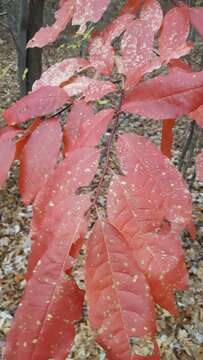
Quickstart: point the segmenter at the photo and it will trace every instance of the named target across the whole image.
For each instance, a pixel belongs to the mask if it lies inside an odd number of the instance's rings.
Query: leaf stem
[[[118,107],[117,107],[113,120],[113,124],[109,138],[106,144],[105,151],[106,156],[106,160],[104,168],[103,173],[99,181],[94,199],[90,208],[90,209],[94,207],[95,208],[102,190],[104,181],[107,174],[108,173],[110,158],[111,149],[115,134],[116,134],[117,126],[118,124],[120,111],[122,102],[122,98],[123,92],[121,91]]]
[[[45,118],[48,119],[49,119],[58,115],[59,115],[72,106],[72,103],[65,105],[63,108],[52,114]]]

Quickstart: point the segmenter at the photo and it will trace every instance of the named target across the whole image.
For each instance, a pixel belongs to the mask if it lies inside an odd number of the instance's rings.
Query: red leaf
[[[69,151],[71,151],[77,148],[87,146],[96,146],[98,143],[101,136],[104,132],[109,123],[112,119],[115,112],[111,109],[104,110],[94,114],[90,106],[79,100],[74,103],[71,111],[68,115],[67,123],[64,128],[64,144],[65,154],[67,155]]]
[[[80,58],[69,58],[71,59],[66,59],[61,62],[51,66],[44,72],[43,73],[40,79],[36,81],[33,85],[33,90],[37,90],[43,86],[51,85],[49,86],[59,86],[64,82],[68,81],[71,77],[75,75],[75,73],[85,67],[89,66],[89,62],[87,60]]]
[[[127,1],[125,5],[122,9],[120,14],[135,14],[135,13],[141,6],[142,0],[127,0]]]
[[[116,91],[116,88],[114,84],[109,81],[96,80],[85,76],[80,76],[82,77],[79,77],[74,81],[68,85],[64,86],[64,90],[66,91],[69,96],[74,96],[79,95],[85,97],[86,102],[98,100],[109,93]]]
[[[28,141],[31,135],[38,125],[40,124],[41,120],[40,118],[36,118],[30,126],[24,131],[22,136],[17,140],[16,145],[16,149],[15,160],[20,160],[20,158],[22,151],[24,147]]]
[[[31,236],[34,241],[32,248],[32,255],[29,259],[28,273],[28,277],[30,277],[35,266],[38,261],[49,246],[51,233],[56,231],[58,224],[53,222],[53,217],[55,213],[55,207],[58,207],[65,199],[68,205],[68,196],[75,194],[78,187],[88,185],[92,179],[96,171],[99,154],[99,151],[93,148],[82,148],[69,153],[66,159],[59,164],[44,186],[38,194],[35,200],[33,208],[33,215],[31,227]]]
[[[203,7],[190,7],[192,8],[188,8],[190,16],[190,19],[192,24],[203,38]]]
[[[111,1],[112,0],[93,0],[95,1],[89,0],[77,0],[74,14],[72,22],[73,25],[80,25],[80,32],[84,32],[86,28],[86,26],[85,26],[87,22],[93,22],[95,23],[99,21],[103,14],[105,12]]]
[[[171,59],[176,59],[187,54],[191,50],[192,46],[186,42],[187,38],[189,34],[190,26],[189,12],[185,6],[175,7],[168,11],[164,18],[162,30],[159,39],[159,45],[160,55],[163,60],[167,62]]]
[[[169,222],[183,226],[191,221],[191,208],[192,204],[191,195],[184,182],[181,175],[165,156],[160,151],[156,146],[144,137],[133,134],[121,135],[118,142],[118,151],[117,149],[122,170],[125,175],[133,173],[136,175],[137,180],[140,180],[136,170],[137,168],[147,181],[148,176],[148,172],[150,172],[151,176],[156,182],[158,195],[150,190],[152,196],[158,203],[164,211],[164,216]],[[161,195],[164,197],[164,204],[159,204]],[[142,189],[143,183],[143,179],[139,181],[139,183]]]
[[[197,122],[198,126],[201,126],[199,127],[203,128],[203,105],[200,105],[197,109],[189,114],[189,116]]]
[[[91,106],[87,104],[82,100],[76,100],[73,105],[67,117],[67,122],[65,126],[64,127],[64,146],[65,154],[68,155],[68,153],[72,150],[74,150],[75,145],[79,140],[80,142],[82,128],[81,130],[81,128],[83,123],[87,122],[88,125],[90,120],[91,121],[94,116],[93,110],[92,110]]]
[[[168,119],[170,120],[164,120],[162,126],[162,131],[161,146],[161,150],[164,155],[165,155],[169,158],[171,158],[172,155],[171,150],[172,152],[173,138],[173,129],[175,122],[176,121],[172,120]]]
[[[74,11],[74,0],[66,0],[68,1],[61,2],[61,6],[60,9],[55,12],[55,19],[56,19],[55,23],[51,26],[42,27],[27,44],[27,48],[39,47],[40,48],[44,47],[46,45],[55,41],[63,30],[65,29],[67,25],[70,21],[73,15]]]
[[[54,300],[50,307],[47,303],[53,299],[50,294],[53,288],[51,281],[55,280],[55,276],[48,274],[49,276],[50,284],[45,283],[41,284],[40,282],[45,280],[48,271],[48,267],[40,271],[36,271],[36,275],[29,282],[26,289],[21,307],[17,308],[12,328],[7,337],[7,346],[5,355],[7,360],[13,360],[14,355],[16,360],[31,360],[46,360],[50,358],[64,359],[71,348],[75,334],[74,325],[74,321],[80,319],[82,315],[82,309],[83,295],[72,280],[63,280],[64,274],[57,285],[54,290]],[[29,293],[35,292],[34,296]],[[21,330],[19,332],[19,326]]]
[[[203,72],[194,72],[188,73],[178,70],[167,75],[161,76],[148,80],[143,83],[136,86],[135,90],[125,97],[123,101],[122,110],[123,111],[136,113],[144,116],[156,119],[168,119],[166,118],[174,119],[179,116],[187,114],[195,109],[202,104],[203,90]]]
[[[145,357],[137,356],[142,354],[142,346],[146,346],[148,351],[147,355],[152,355],[155,344],[155,320],[154,305],[150,294],[150,290],[145,278],[136,266],[127,243],[118,231],[114,227],[109,224],[103,224],[98,220],[88,241],[86,268],[86,294],[89,307],[89,316],[92,327],[98,332],[97,340],[107,352],[108,359],[128,360],[133,359],[144,359]],[[159,359],[158,352],[155,356],[146,359]]]
[[[53,118],[42,122],[34,131],[30,137],[28,142],[25,146],[21,158],[21,162],[19,184],[21,196],[25,206],[32,202],[35,197],[37,193],[42,187],[47,180],[49,176],[52,172],[57,162],[59,154],[62,137],[62,133],[61,128],[59,122],[57,118]]]
[[[90,120],[95,116],[91,107],[91,106],[87,104],[82,100],[76,100],[73,105],[67,117],[67,122],[65,126],[64,127],[64,148],[66,156],[71,150],[74,150],[74,147],[80,139],[81,135],[81,128],[82,124],[86,121],[88,125]]]
[[[83,292],[79,290],[73,280],[72,280],[65,275],[67,267],[70,268],[69,254],[71,246],[80,236],[80,230],[84,223],[84,214],[90,204],[89,199],[84,196],[71,195],[56,207],[52,219],[55,223],[58,221],[49,239],[49,247],[38,262],[32,276],[28,282],[21,305],[16,312],[12,329],[8,336],[6,359],[11,360],[15,355],[15,359],[32,360],[45,360],[49,358],[64,359],[71,347],[75,333],[74,328],[74,321],[79,320],[82,314]]]
[[[125,88],[127,90],[133,86],[140,80],[144,73],[143,69],[152,57],[152,54],[154,35],[149,24],[142,20],[135,20],[127,29],[123,37],[121,44],[122,65],[122,69],[118,70],[122,73],[125,74],[127,78]]]
[[[114,62],[114,50],[110,43],[106,42],[106,44],[101,36],[97,36],[92,39],[92,40],[89,45],[89,60],[91,65],[100,73],[105,75],[109,75],[112,73]]]
[[[135,16],[129,14],[125,14],[118,17],[114,20],[106,27],[104,31],[101,32],[99,36],[94,36],[89,45],[90,61],[93,66],[101,73],[105,75],[110,75],[112,71],[114,63],[114,50],[111,44],[112,40],[117,37],[121,35],[132,22]]]
[[[151,31],[156,34],[159,30],[161,26],[163,18],[163,13],[160,5],[158,1],[156,0],[145,0],[142,8],[140,14],[140,19],[143,20],[147,21],[147,22],[151,27]]]
[[[69,1],[70,0],[59,0],[59,7],[62,7],[65,3]]]
[[[8,125],[13,125],[21,123],[29,119],[36,117],[45,115],[54,111],[60,107],[64,104],[69,100],[67,93],[62,89],[58,87],[49,86],[45,86],[31,93],[15,103],[10,107],[3,113],[4,118]]]
[[[127,175],[124,178],[116,176],[111,185],[107,201],[109,222],[115,226],[128,242],[131,248],[140,271],[143,271],[149,282],[153,296],[156,302],[173,314],[177,313],[174,300],[173,291],[184,289],[187,285],[187,275],[181,245],[180,234],[183,229],[191,224],[192,219],[191,214],[192,206],[191,197],[180,175],[177,171],[155,146],[143,137],[131,134],[126,134],[119,138],[118,147],[118,153],[121,164],[122,172]]]
[[[179,59],[174,59],[170,60],[170,61],[168,65],[171,72],[172,71],[177,71],[177,69],[180,70],[188,72],[192,72],[192,70],[191,66],[187,63]]]
[[[13,160],[15,159],[16,147],[16,141],[14,140],[16,135],[17,135],[21,132],[20,130],[16,130],[12,128],[5,128],[0,130],[0,187],[3,185],[7,178],[9,169],[12,164]]]
[[[199,181],[203,181],[203,149],[198,155],[196,159],[196,176]]]
[[[115,19],[110,23],[108,25],[104,31],[101,34],[104,40],[108,42],[112,42],[112,40],[119,36],[130,26],[134,19],[134,16],[131,14],[125,14],[120,16]]]

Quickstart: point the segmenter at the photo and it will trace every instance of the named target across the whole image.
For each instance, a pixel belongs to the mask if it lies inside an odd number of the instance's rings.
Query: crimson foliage
[[[159,360],[160,356],[156,340],[156,322],[155,305],[158,304],[174,315],[178,313],[175,302],[175,292],[187,288],[187,276],[180,236],[183,229],[193,229],[191,212],[192,208],[191,196],[180,174],[166,156],[170,157],[173,140],[173,127],[178,116],[189,115],[202,128],[203,98],[203,72],[195,72],[179,58],[189,53],[194,45],[187,41],[191,23],[203,35],[203,8],[189,8],[181,4],[164,14],[157,0],[127,1],[117,17],[102,31],[93,33],[88,45],[89,59],[78,58],[66,59],[46,70],[33,86],[33,91],[6,110],[3,115],[8,126],[0,132],[0,185],[4,183],[13,160],[20,160],[19,188],[24,205],[33,204],[33,217],[31,225],[32,248],[28,263],[27,284],[21,303],[16,312],[12,327],[7,339],[6,360],[33,360],[64,359],[71,348],[75,333],[74,323],[81,318],[85,292],[79,288],[73,276],[77,257],[83,245],[86,250],[85,279],[86,298],[91,325],[95,331],[96,339],[106,352],[108,359],[116,360]],[[86,36],[87,22],[97,23],[110,4],[110,0],[61,0],[52,26],[43,28],[28,42],[28,47],[41,47],[55,40],[71,20],[73,25],[79,25],[79,32]],[[133,134],[117,135],[117,128],[122,112],[128,112],[163,121],[161,151],[146,138]],[[104,161],[103,174],[96,173],[101,151],[96,146],[108,127],[110,132],[104,151]],[[103,104],[101,98],[113,92],[119,103],[114,107],[95,112],[95,104]],[[104,188],[106,176],[112,174],[107,196],[106,216],[100,209],[98,200]],[[165,64],[168,74],[158,76],[153,75],[149,81],[143,76]],[[90,236],[86,237],[91,209],[97,215]],[[197,160],[197,172],[199,180],[203,178],[202,165],[202,151]],[[119,163],[119,170],[111,166],[110,155],[112,150]],[[70,107],[65,124],[60,122],[60,114]],[[112,41],[120,36],[120,49],[116,49]],[[20,125],[28,120],[34,120],[26,129]],[[93,181],[92,186],[86,187]]]

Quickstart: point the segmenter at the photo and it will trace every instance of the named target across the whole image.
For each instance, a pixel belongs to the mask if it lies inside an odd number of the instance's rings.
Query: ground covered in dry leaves
[[[203,354],[203,183],[195,181],[192,188],[192,194],[194,202],[194,221],[197,227],[197,236],[195,241],[191,241],[187,233],[183,235],[183,244],[185,252],[185,257],[190,277],[189,284],[189,289],[177,295],[177,302],[181,315],[176,319],[170,316],[167,312],[157,307],[157,323],[158,333],[157,337],[163,360],[174,360],[178,359],[185,360],[203,360]],[[9,329],[14,313],[23,291],[25,284],[24,275],[26,270],[27,258],[30,250],[29,225],[32,214],[31,205],[26,208],[21,203],[16,183],[18,171],[18,164],[14,164],[6,185],[0,192],[0,265],[1,288],[0,317],[0,346],[2,350],[5,344],[5,337]],[[15,52],[4,36],[0,34],[0,64],[0,111],[5,108],[18,97],[18,90],[16,78],[16,59]],[[105,359],[105,353],[95,344],[93,335],[86,318],[77,325],[77,333],[71,355],[67,359],[72,360],[100,360]],[[158,145],[160,141],[160,123],[151,121],[136,120],[129,117],[121,127],[121,131],[135,131],[139,134],[147,136]],[[175,141],[173,161],[177,163],[189,129],[190,121],[183,119],[178,122],[175,131]],[[59,49],[54,53],[48,48],[44,63],[45,67],[59,59],[65,58],[64,52]],[[77,270],[76,276],[83,282],[83,273],[82,269],[83,257],[81,257],[80,265]],[[187,174],[187,179],[192,179],[193,167],[189,167]],[[197,56],[193,54],[196,62]]]

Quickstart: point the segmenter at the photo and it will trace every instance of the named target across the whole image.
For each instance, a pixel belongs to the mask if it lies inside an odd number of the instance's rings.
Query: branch
[[[178,169],[180,171],[182,170],[184,163],[186,155],[191,146],[191,143],[194,135],[196,123],[195,121],[192,121],[191,126],[189,133],[189,135],[187,139],[183,148],[182,154],[179,162]]]
[[[179,1],[177,0],[171,0],[171,2],[174,6],[178,7],[176,6],[179,6]]]
[[[4,27],[10,34],[12,38],[14,43],[17,50],[18,52],[20,49],[16,39],[15,35],[11,28],[6,24],[1,21],[0,22],[0,26]]]
[[[119,115],[121,107],[122,99],[123,92],[121,91],[119,102],[115,115],[113,119],[113,127],[112,127],[110,135],[106,144],[105,152],[106,154],[106,160],[104,170],[102,175],[99,181],[99,184],[98,184],[96,193],[92,204],[90,208],[87,212],[88,213],[90,209],[95,208],[98,201],[98,199],[102,190],[103,185],[105,178],[108,173],[110,158],[111,149],[115,134],[116,134],[116,131],[119,119]]]
[[[192,159],[196,145],[196,140],[195,142],[196,137],[193,137],[190,144],[188,151],[188,153],[186,161],[184,163],[183,167],[182,172],[184,179],[186,179],[187,169],[191,166],[192,160]],[[195,127],[196,129],[196,125],[195,123]],[[195,132],[194,133],[195,135]]]
[[[191,179],[189,183],[189,190],[191,193],[193,186],[196,176],[196,171],[195,168]]]

